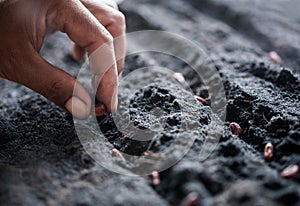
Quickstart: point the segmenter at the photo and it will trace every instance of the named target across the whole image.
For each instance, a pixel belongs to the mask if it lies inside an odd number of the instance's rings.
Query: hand
[[[104,44],[108,45],[107,51],[109,56],[117,61],[107,70],[103,71],[103,66],[98,61],[92,71],[95,75],[99,74],[103,74],[102,78],[96,93],[97,98],[104,104],[107,112],[112,112],[116,110],[117,99],[116,94],[118,82],[118,76],[121,72],[125,60],[119,58],[125,55],[125,40],[124,36],[118,41],[113,43],[113,38],[124,35],[125,33],[125,20],[124,15],[117,10],[115,4],[109,5],[98,0],[27,0],[9,1],[0,2],[0,24],[1,28],[0,37],[1,48],[0,49],[0,77],[22,84],[41,94],[59,106],[73,114],[74,117],[81,119],[87,118],[91,111],[91,100],[89,95],[82,85],[78,85],[74,91],[74,87],[76,80],[69,74],[45,61],[39,54],[45,36],[57,30],[65,32],[74,43],[73,54],[74,58],[78,60],[84,58],[85,52],[90,56],[95,50]],[[95,107],[98,112],[103,110],[103,106]]]

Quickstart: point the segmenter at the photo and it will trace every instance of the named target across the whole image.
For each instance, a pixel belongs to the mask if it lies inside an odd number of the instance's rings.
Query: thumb
[[[62,108],[66,110],[71,113],[74,117],[79,119],[83,119],[87,118],[90,112],[91,108],[91,101],[90,97],[88,93],[80,83],[75,80],[71,75],[60,69],[52,65],[43,59],[35,50],[24,55],[23,68],[17,70],[18,74],[13,74],[7,75],[10,80],[17,82],[26,86],[39,93]]]

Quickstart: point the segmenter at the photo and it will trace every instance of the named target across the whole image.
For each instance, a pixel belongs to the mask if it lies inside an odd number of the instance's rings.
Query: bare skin
[[[117,10],[117,6],[113,2],[107,3],[100,0],[11,0],[0,1],[0,24],[1,28],[0,37],[0,77],[19,83],[28,87],[39,93],[70,113],[75,117],[81,119],[87,118],[90,113],[94,111],[98,114],[106,112],[113,112],[117,109],[113,96],[118,84],[118,75],[121,73],[124,62],[124,58],[119,58],[125,55],[126,48],[124,35],[117,43],[112,40],[125,34],[125,19],[123,14]],[[75,91],[74,87],[76,80],[69,74],[46,61],[38,54],[41,48],[46,35],[55,31],[61,31],[67,34],[74,43],[72,56],[77,60],[82,60],[86,52],[89,56],[98,48],[104,44],[109,46],[110,56],[116,60],[112,66],[105,72],[97,90],[96,95],[103,104],[92,109],[92,102],[89,95],[82,85],[77,86]],[[100,73],[96,66],[95,74]]]

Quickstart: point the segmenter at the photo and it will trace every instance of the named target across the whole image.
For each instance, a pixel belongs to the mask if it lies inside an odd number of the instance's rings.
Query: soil
[[[130,119],[138,129],[147,129],[163,120],[164,128],[157,132],[154,139],[142,142],[135,139],[125,138],[115,125],[112,116],[108,115],[96,118],[101,130],[109,142],[110,147],[132,155],[163,151],[176,141],[182,121],[187,120],[194,122],[197,128],[204,128],[199,133],[184,131],[182,136],[194,139],[194,143],[183,159],[168,169],[160,172],[160,185],[156,187],[152,186],[150,176],[129,176],[117,174],[99,165],[84,149],[75,131],[72,117],[43,97],[20,85],[0,79],[0,205],[178,205],[300,205],[300,173],[289,179],[284,179],[279,174],[290,165],[300,165],[300,27],[300,17],[289,11],[281,1],[265,2],[261,0],[228,1],[216,0],[174,0],[170,1],[146,0],[125,0],[120,6],[127,19],[127,31],[152,30],[161,30],[176,33],[196,42],[212,59],[222,79],[226,95],[226,122],[215,127],[220,136],[220,140],[212,154],[202,162],[199,153],[207,136],[206,125],[216,123],[215,115],[210,108],[194,100],[193,95],[198,95],[211,101],[206,86],[185,63],[173,57],[151,52],[141,54],[129,55],[126,60],[123,77],[138,68],[148,66],[162,66],[182,73],[192,93],[179,86],[177,81],[161,73],[157,75],[155,82],[137,90],[129,90],[120,95],[120,115],[126,115],[122,109],[122,100],[131,95],[129,106]],[[76,76],[83,63],[74,62],[70,55],[71,42],[65,34],[55,33],[46,39],[41,55],[50,62]],[[269,161],[264,158],[264,146],[270,142],[274,147],[274,155]],[[232,134],[229,125],[232,121],[238,123],[243,131],[240,137]],[[268,56],[269,51],[275,51],[281,56],[283,63],[279,65],[271,61]],[[155,108],[163,109],[163,118],[151,119],[148,114]],[[136,82],[128,83],[128,88],[135,86]],[[170,156],[176,155],[176,150],[168,152]],[[191,194],[196,195],[197,199],[191,200]],[[137,81],[145,77],[140,76],[136,76]],[[182,144],[176,148],[180,151]]]

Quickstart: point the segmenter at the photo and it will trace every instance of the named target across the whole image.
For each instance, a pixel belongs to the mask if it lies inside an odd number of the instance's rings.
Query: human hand
[[[91,111],[92,104],[88,92],[69,74],[45,61],[39,54],[45,36],[50,33],[59,30],[66,33],[75,44],[73,48],[73,57],[78,60],[84,58],[85,52],[90,56],[101,46],[105,44],[105,57],[109,57],[113,59],[113,65],[106,69],[100,61],[96,61],[92,70],[93,74],[97,77],[101,73],[101,80],[98,88],[96,88],[96,96],[105,106],[96,106],[96,113],[100,114],[104,109],[108,112],[112,112],[116,110],[117,104],[117,96],[118,75],[121,73],[124,62],[123,56],[125,55],[125,37],[118,38],[116,43],[112,39],[125,34],[125,20],[124,15],[117,10],[115,4],[109,5],[98,0],[26,0],[8,1],[0,2],[0,24],[1,28],[0,37],[1,48],[0,49],[0,77],[22,84],[41,94],[59,106],[73,114],[74,117],[81,119],[87,118]]]

